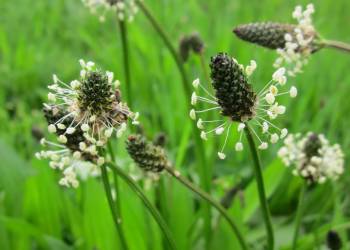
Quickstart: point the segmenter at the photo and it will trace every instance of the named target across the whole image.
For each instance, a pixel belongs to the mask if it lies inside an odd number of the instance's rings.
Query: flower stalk
[[[273,250],[274,248],[274,236],[270,213],[267,201],[264,184],[261,165],[259,157],[251,131],[249,126],[246,122],[245,125],[246,125],[244,130],[247,138],[254,164],[253,163],[254,168],[254,172],[257,184],[258,191],[261,209],[262,209],[263,218],[265,222],[265,224],[267,235],[268,248],[269,250]]]
[[[300,191],[298,203],[298,206],[296,214],[295,223],[295,228],[293,237],[292,250],[296,250],[297,249],[297,245],[298,237],[302,219],[303,211],[303,203],[307,186],[307,182],[304,181],[304,182]]]
[[[120,216],[119,209],[116,203],[114,203],[111,191],[111,186],[108,177],[106,165],[105,164],[101,166],[101,168],[102,180],[104,185],[104,189],[106,194],[109,206],[111,211],[115,226],[119,236],[121,247],[126,250],[129,249],[124,235],[123,232],[121,223],[122,223]]]
[[[218,210],[218,211],[226,220],[227,221],[234,232],[237,238],[238,239],[242,249],[248,249],[247,244],[242,234],[235,223],[227,212],[226,209],[213,199],[210,195],[194,185],[189,181],[183,177],[182,177],[180,173],[168,165],[167,164],[164,168],[169,174],[175,178],[193,192],[209,203]]]
[[[348,44],[343,42],[332,40],[322,40],[320,44],[325,47],[336,49],[341,51],[350,53],[350,44]]]
[[[126,98],[129,105],[132,109],[132,90],[130,72],[129,52],[128,40],[128,36],[126,24],[125,20],[120,20],[118,17],[118,24],[120,32],[120,36],[121,40],[123,55],[123,63],[125,79],[126,89],[127,94]]]
[[[185,70],[184,66],[177,52],[170,39],[164,30],[155,18],[147,7],[142,0],[136,0],[136,3],[157,32],[162,39],[172,56],[176,64],[178,69],[181,76],[183,88],[185,92],[186,98],[186,105],[190,110],[191,106],[190,101],[191,93],[191,87],[188,81]],[[196,123],[192,121],[193,130],[195,134],[196,154],[198,157],[198,167],[202,182],[202,187],[207,191],[209,191],[211,186],[211,170],[205,160],[205,152],[204,147],[202,142],[199,138],[199,134],[196,128]],[[205,210],[204,214],[206,233],[207,236],[206,239],[210,239],[211,235],[211,220],[210,207],[206,205],[203,209]]]
[[[113,162],[108,162],[108,167],[127,183],[131,189],[132,189],[141,200],[147,208],[155,220],[158,224],[164,235],[169,245],[169,249],[175,250],[177,248],[171,232],[168,226],[158,211],[152,204],[148,199],[146,195],[144,194],[142,190],[134,181],[131,177],[127,175],[124,170],[119,167]]]

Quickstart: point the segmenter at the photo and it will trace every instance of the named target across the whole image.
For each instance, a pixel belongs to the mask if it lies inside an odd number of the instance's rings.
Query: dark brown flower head
[[[285,34],[292,33],[295,28],[295,25],[278,23],[268,22],[261,23],[252,23],[240,25],[236,27],[233,31],[240,39],[266,47],[271,49],[284,48],[285,46]]]
[[[311,133],[308,137],[305,143],[304,148],[304,152],[306,156],[310,159],[314,156],[319,156],[319,150],[322,146],[321,140],[320,139],[318,135],[314,133]]]
[[[286,42],[286,35],[289,34],[291,38],[291,42],[297,42],[296,34],[295,30],[298,29],[298,26],[293,24],[280,23],[270,22],[263,22],[259,23],[252,23],[240,25],[236,27],[233,31],[239,38],[245,41],[256,44],[271,49],[281,49],[285,48]],[[312,53],[322,48],[314,42],[318,36],[314,30],[301,30],[303,36],[303,40],[312,39],[312,42],[307,45],[307,48],[311,50]],[[295,48],[295,51],[300,51],[304,50],[303,46],[299,45],[299,46]]]
[[[97,70],[95,71],[88,71],[85,76],[82,80],[80,89],[78,89],[78,100],[79,108],[84,111],[89,110],[92,114],[99,115],[103,113],[103,112],[107,112],[113,109],[112,104],[115,99],[114,91],[111,84],[109,83],[107,75],[101,71]]]
[[[222,115],[230,117],[233,121],[242,122],[248,121],[254,117],[256,113],[255,108],[257,101],[257,95],[252,89],[251,85],[249,84],[246,76],[239,64],[225,53],[219,53],[219,54],[211,58],[211,65],[210,63],[212,83],[216,93],[215,93],[218,103],[221,107],[222,111],[221,110]]]
[[[342,249],[342,242],[340,237],[336,231],[330,230],[327,234],[327,245],[330,250],[338,250]]]
[[[157,172],[161,172],[165,167],[170,165],[165,152],[163,148],[155,145],[151,142],[147,141],[142,135],[130,135],[126,143],[126,147],[128,152],[131,157],[139,167],[146,171]]]
[[[204,48],[204,43],[200,37],[198,33],[195,32],[188,36],[185,36],[180,39],[179,46],[179,52],[182,59],[185,63],[187,61],[190,53],[190,51],[192,51],[197,54],[201,54],[203,52]]]
[[[92,144],[84,137],[84,133],[78,125],[74,122],[72,117],[68,116],[67,118],[62,120],[63,117],[67,116],[68,112],[58,108],[48,107],[44,107],[43,112],[48,124],[54,124],[58,121],[62,121],[56,126],[55,134],[58,136],[65,135],[68,127],[75,127],[75,132],[64,137],[68,140],[65,145],[72,153],[77,152],[81,153],[83,159],[91,161],[96,159],[96,156],[86,153],[88,152],[83,152],[80,148],[80,143],[84,143],[87,147]]]

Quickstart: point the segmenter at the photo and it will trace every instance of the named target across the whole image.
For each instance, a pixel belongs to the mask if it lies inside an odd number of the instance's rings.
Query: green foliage
[[[93,60],[105,70],[113,71],[122,84],[121,89],[125,92],[121,47],[116,20],[112,14],[108,15],[105,23],[101,23],[79,1],[47,0],[2,0],[0,4],[0,174],[0,249],[8,250],[35,249],[118,249],[119,243],[100,180],[96,178],[87,180],[76,190],[65,189],[57,184],[59,173],[49,168],[47,163],[33,159],[33,154],[41,148],[33,133],[33,129],[45,132],[47,125],[41,112],[42,102],[46,100],[46,86],[52,83],[52,74],[56,73],[65,82],[76,79],[79,73],[78,59]],[[163,130],[168,136],[167,148],[171,158],[182,172],[198,184],[194,158],[194,141],[180,77],[172,58],[155,32],[140,12],[128,27],[131,55],[131,68],[133,107],[141,113],[140,120],[146,133],[150,137]],[[252,82],[258,84],[253,89],[260,89],[269,79],[274,70],[271,65],[275,58],[275,53],[237,39],[231,31],[238,24],[267,20],[285,22],[291,21],[291,13],[296,4],[306,4],[308,1],[253,0],[249,1],[215,0],[180,0],[172,1],[146,0],[147,4],[173,40],[175,46],[183,34],[198,31],[205,44],[204,55],[208,65],[210,57],[220,52],[227,52],[246,65],[253,58],[259,64]],[[350,136],[348,115],[350,111],[348,96],[350,90],[349,55],[326,49],[313,55],[303,73],[290,80],[290,84],[298,86],[299,96],[294,100],[284,99],[288,106],[287,114],[280,124],[289,128],[291,132],[313,131],[326,134],[330,142],[340,142],[349,161]],[[349,209],[348,184],[350,180],[349,170],[337,183],[311,187],[306,196],[304,217],[298,249],[311,249],[315,246],[324,246],[327,232],[332,228],[338,231],[346,250],[350,215]],[[289,172],[276,157],[277,145],[262,154],[265,182],[271,208],[278,249],[290,249],[297,198],[301,184],[299,180],[291,176]],[[203,222],[198,200],[182,186],[164,175],[162,212],[172,230],[179,249],[203,249]],[[162,234],[140,201],[126,185],[121,184],[123,227],[131,250],[162,249]],[[255,180],[250,180],[241,195],[237,195],[229,212],[243,230],[253,249],[262,249],[265,233],[259,207]],[[325,0],[316,2],[315,25],[324,37],[349,41],[349,18],[350,0]],[[233,152],[232,139],[228,146],[232,151],[224,162],[216,161],[216,153],[221,142],[216,138],[205,142],[205,149],[216,180],[229,179],[230,188],[251,173],[251,164],[248,151],[241,153]],[[214,230],[211,241],[212,249],[238,249],[238,242],[232,235],[228,226],[213,209]],[[203,83],[205,78],[201,70],[198,56],[192,53],[185,66],[190,80],[200,77]],[[114,147],[119,162],[125,170],[130,167],[131,161],[124,148],[124,143],[121,139]],[[212,194],[219,201],[226,188],[215,184]],[[155,200],[156,184],[145,190],[150,199]],[[147,183],[139,183],[146,188]]]

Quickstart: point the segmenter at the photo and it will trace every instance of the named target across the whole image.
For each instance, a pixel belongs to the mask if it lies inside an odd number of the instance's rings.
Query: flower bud
[[[146,171],[157,172],[161,172],[165,167],[170,165],[164,150],[161,146],[157,146],[150,142],[146,140],[143,136],[139,135],[130,135],[126,143],[126,147],[128,152],[131,157],[139,167]]]

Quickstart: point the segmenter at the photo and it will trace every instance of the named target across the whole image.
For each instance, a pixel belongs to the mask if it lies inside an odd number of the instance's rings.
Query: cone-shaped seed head
[[[194,33],[188,36],[185,36],[180,39],[179,46],[179,53],[183,61],[185,62],[187,61],[191,50],[195,53],[198,54],[202,53],[202,52],[204,48],[204,43],[200,37],[198,33]]]
[[[340,237],[337,232],[330,230],[327,234],[327,245],[330,250],[340,250],[342,247],[342,242]]]
[[[126,143],[126,147],[128,152],[131,157],[137,164],[141,168],[146,171],[161,172],[165,167],[169,165],[169,162],[167,158],[164,150],[162,147],[154,145],[154,144],[146,140],[143,136],[139,135],[130,135]]]
[[[317,134],[314,133],[310,135],[309,136],[305,144],[304,148],[304,152],[308,158],[310,158],[314,156],[319,156],[319,150],[322,146],[321,140],[319,138]]]
[[[253,23],[240,25],[233,30],[236,35],[243,40],[263,46],[271,49],[284,48],[286,43],[285,38],[285,34],[289,33],[289,34],[293,33],[296,26],[294,25],[269,22],[264,23]]]
[[[110,111],[112,108],[113,98],[114,92],[112,88],[112,85],[108,82],[108,78],[106,74],[101,71],[88,71],[86,77],[83,77],[81,87],[78,92],[79,108],[82,110],[89,110],[93,114],[100,115],[101,113]]]
[[[252,119],[255,115],[255,107],[257,100],[257,96],[248,82],[246,76],[236,61],[224,53],[219,53],[219,54],[211,58],[211,65],[210,63],[212,83],[216,91],[216,95],[218,102],[222,109],[222,115],[230,117],[233,121],[244,122]]]

